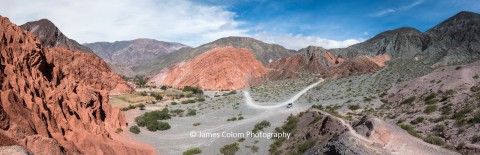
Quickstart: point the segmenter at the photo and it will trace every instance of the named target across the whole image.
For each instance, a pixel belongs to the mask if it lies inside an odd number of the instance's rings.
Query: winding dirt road
[[[289,103],[293,103],[305,93],[309,90],[314,87],[320,83],[324,81],[324,79],[320,79],[319,81],[308,86],[296,94],[288,100],[284,102],[280,103],[276,103],[271,105],[260,105],[255,103],[252,98],[249,92],[245,90],[243,93],[246,101],[246,105],[252,108],[259,109],[271,109],[281,107],[285,107]]]

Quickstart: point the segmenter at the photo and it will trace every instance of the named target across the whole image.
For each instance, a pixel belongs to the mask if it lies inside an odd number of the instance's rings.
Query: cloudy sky
[[[340,0],[336,1],[326,0],[277,0],[273,1],[261,0],[126,0],[0,0],[0,15],[8,17],[15,23],[20,25],[26,22],[45,18],[49,19],[57,25],[64,34],[81,43],[104,41],[132,40],[138,38],[152,38],[158,40],[183,43],[193,47],[210,42],[223,37],[232,36],[241,36],[252,37],[266,42],[279,44],[291,49],[297,49],[312,45],[321,46],[327,48],[345,47],[365,40],[383,31],[406,26],[417,28],[421,31],[425,31],[449,17],[463,10],[480,13],[480,0]]]

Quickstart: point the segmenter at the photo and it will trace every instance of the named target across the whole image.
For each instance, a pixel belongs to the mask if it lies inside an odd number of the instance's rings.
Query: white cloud
[[[49,19],[53,22],[69,37],[82,43],[87,42],[129,40],[139,38],[152,38],[167,41],[175,41],[195,46],[226,36],[246,36],[248,30],[237,28],[243,23],[234,20],[235,13],[228,11],[224,7],[203,5],[186,0],[165,0],[161,1],[149,0],[84,0],[80,1],[74,0],[44,0],[40,1],[20,0],[0,0],[0,14],[9,18],[14,22],[19,25],[29,21],[37,20],[43,18]]]
[[[303,48],[313,45],[314,46],[319,46],[327,49],[336,48],[340,48],[347,47],[354,44],[362,42],[365,39],[356,39],[336,40],[332,40],[314,36],[292,35],[292,34],[277,36],[271,35],[267,32],[264,32],[256,34],[253,37],[260,40],[270,43],[279,44],[284,46],[289,49],[293,49],[297,50]]]
[[[382,11],[381,11],[375,14],[375,16],[382,16],[389,13],[392,13],[397,12],[393,9],[387,9]]]
[[[367,32],[362,33],[365,35],[369,35],[369,33]]]
[[[417,6],[418,5],[422,4],[425,1],[423,0],[415,0],[414,2],[404,6],[402,6],[398,8],[393,9],[389,8],[378,12],[373,14],[373,16],[382,16],[388,14],[397,12],[402,11],[406,11],[411,9]]]
[[[400,7],[399,10],[407,10],[411,9],[420,4],[423,3],[424,0],[417,0],[412,3],[408,5]]]
[[[34,1],[28,0],[0,0],[0,15],[8,17],[15,23],[19,25],[27,22],[46,18],[55,23],[64,34],[73,39],[81,43],[103,41],[111,41],[130,40],[138,38],[152,38],[157,40],[178,42],[192,46],[196,46],[210,42],[223,37],[234,36],[238,36],[253,37],[266,42],[279,44],[291,49],[298,49],[306,47],[310,45],[321,46],[325,48],[330,48],[345,47],[361,41],[357,39],[349,39],[341,41],[331,40],[315,36],[308,36],[271,33],[273,34],[249,34],[264,30],[264,26],[261,22],[251,27],[246,27],[244,22],[235,20],[236,13],[229,11],[224,7],[201,4],[188,0],[90,0],[38,0]]]

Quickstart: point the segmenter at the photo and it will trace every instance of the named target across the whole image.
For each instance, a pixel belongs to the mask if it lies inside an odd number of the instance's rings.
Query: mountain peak
[[[472,12],[464,11],[462,11],[449,18],[427,31],[429,33],[434,33],[445,34],[449,35],[459,30],[464,31],[468,29],[478,29],[477,26],[480,25],[480,14],[479,14]]]
[[[371,39],[370,40],[382,39],[383,38],[394,35],[399,34],[419,34],[423,33],[414,28],[410,27],[403,27],[395,29],[386,31],[379,34],[375,36]]]
[[[40,19],[40,20],[28,22],[20,26],[22,28],[25,30],[29,31],[40,39],[41,43],[44,47],[56,47],[60,46],[68,48],[74,50],[76,50],[93,53],[92,52],[89,48],[83,46],[74,40],[70,39],[62,33],[54,23],[47,19]]]

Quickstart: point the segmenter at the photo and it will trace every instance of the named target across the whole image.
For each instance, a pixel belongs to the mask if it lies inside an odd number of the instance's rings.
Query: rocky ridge
[[[297,54],[295,54],[289,57],[285,57],[279,60],[272,62],[266,67],[270,69],[266,76],[267,80],[289,79],[308,74],[312,74],[324,78],[338,78],[346,76],[357,75],[378,70],[385,66],[385,63],[391,59],[388,55],[384,54],[375,57],[365,56],[360,56],[345,60],[340,57],[335,57],[327,50],[320,47],[311,46],[300,50]]]
[[[166,85],[181,88],[185,86],[191,86],[198,87],[209,90],[231,90],[240,89],[249,86],[250,82],[266,73],[266,68],[256,59],[251,51],[246,48],[223,47],[221,48],[215,48],[202,54],[187,62],[171,69],[171,72],[164,76],[156,76],[160,78],[156,78],[150,79],[150,81],[156,82],[160,85]]]
[[[413,28],[405,27],[381,33],[370,39],[364,42],[356,44],[346,48],[334,49],[329,50],[335,55],[350,58],[361,55],[368,55],[373,56],[383,54],[388,54],[394,59],[413,59],[421,61],[434,67],[459,64],[465,64],[477,60],[480,56],[480,38],[478,34],[480,33],[480,14],[470,12],[462,11],[425,32],[421,32]]]
[[[379,119],[369,115],[365,116],[361,119],[350,123],[321,110],[312,108],[297,116],[290,116],[289,120],[293,135],[290,139],[277,140],[275,147],[269,151],[273,154],[363,154],[395,154],[399,153],[406,154],[459,154],[440,147],[426,143],[410,135],[400,128],[390,124],[386,123]]]
[[[187,46],[179,43],[158,41],[153,39],[134,39],[136,40],[124,41],[117,41],[112,43],[108,42],[102,42],[88,43],[83,45],[93,50],[95,54],[99,56],[111,66],[112,70],[120,74],[128,77],[132,77],[136,75],[151,75],[145,71],[142,65],[151,61],[155,61],[155,58],[171,53],[181,48],[185,47]],[[156,66],[149,66],[149,68],[156,68]]]
[[[74,40],[70,39],[61,32],[50,20],[46,19],[42,19],[37,21],[28,22],[20,26],[22,28],[28,31],[38,37],[43,47],[65,47],[69,49],[80,51],[88,52],[92,53],[92,50],[84,46],[83,46]]]
[[[409,127],[411,133],[425,140],[450,149],[458,151],[464,154],[476,154],[480,153],[480,141],[475,137],[480,137],[479,133],[480,117],[480,110],[479,106],[480,100],[480,60],[476,62],[464,65],[456,66],[441,67],[426,75],[414,79],[391,88],[386,93],[384,99],[386,103],[378,110],[377,114],[387,121],[392,123],[396,123],[401,126]]]
[[[108,102],[108,96],[110,92],[127,93],[133,91],[121,77],[110,71],[106,63],[92,53],[73,51],[62,47],[52,48],[43,48],[39,39],[11,22],[6,17],[0,17],[0,45],[1,49],[0,70],[0,136],[14,144],[8,145],[19,145],[24,147],[35,154],[145,154],[151,151],[145,148],[133,147],[112,139],[111,134],[116,128],[126,128],[125,115],[116,108],[112,108]]]
[[[261,41],[251,38],[243,37],[227,37],[225,38],[221,38],[212,42],[205,44],[195,48],[185,47],[178,50],[178,51],[161,56],[152,61],[141,66],[141,67],[146,68],[145,75],[155,75],[164,69],[172,66],[178,63],[182,62],[186,62],[194,58],[203,53],[211,50],[215,48],[223,47],[246,48],[250,50],[254,55],[265,67],[268,63],[293,54],[296,53],[294,50],[289,50],[279,45],[265,43]]]

